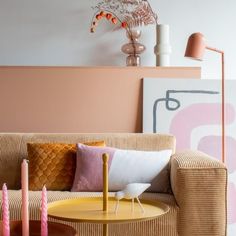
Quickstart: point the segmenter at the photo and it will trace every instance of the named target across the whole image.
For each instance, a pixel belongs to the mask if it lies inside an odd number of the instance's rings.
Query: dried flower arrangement
[[[96,11],[92,19],[91,32],[95,32],[95,29],[98,24],[98,21],[104,17],[109,20],[114,24],[120,23],[121,27],[129,29],[139,26],[151,24],[157,24],[157,15],[153,11],[150,4],[147,0],[103,0],[98,2],[96,6],[92,7]]]
[[[92,19],[90,31],[94,33],[96,28],[98,24],[101,19],[105,19],[115,25],[119,25],[119,27],[125,29],[132,43],[135,44],[132,35],[132,28],[134,27],[152,24],[157,24],[158,19],[157,14],[153,12],[152,8],[148,0],[100,0],[92,9],[96,11]],[[134,49],[135,51],[135,46]]]

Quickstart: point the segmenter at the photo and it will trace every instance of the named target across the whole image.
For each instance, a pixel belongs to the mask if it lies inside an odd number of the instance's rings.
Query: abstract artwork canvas
[[[177,150],[190,149],[202,151],[220,160],[222,155],[221,149],[222,145],[221,138],[221,80],[177,79],[169,79],[145,78],[143,86],[143,133],[166,133],[173,134],[176,138],[177,142],[176,147]],[[236,95],[235,91],[236,85],[236,80],[227,80],[225,87],[225,149],[226,151],[225,160],[228,170],[229,177],[228,186],[228,236],[236,235],[236,144]]]

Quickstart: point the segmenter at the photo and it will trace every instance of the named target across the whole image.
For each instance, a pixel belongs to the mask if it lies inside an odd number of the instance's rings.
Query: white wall
[[[0,65],[71,65],[75,66],[90,65],[125,65],[125,56],[120,50],[121,45],[126,42],[125,34],[123,30],[113,31],[112,27],[106,22],[102,22],[94,35],[89,32],[91,18],[93,14],[91,7],[96,1],[92,0],[88,1],[83,0],[0,0]],[[149,0],[152,6],[159,16],[159,22],[169,24],[171,28],[171,43],[173,50],[171,58],[171,64],[181,66],[203,65],[203,78],[220,78],[220,56],[212,52],[208,52],[203,63],[192,61],[183,57],[185,46],[188,36],[193,32],[200,31],[205,34],[209,45],[225,50],[226,62],[226,75],[228,79],[236,79],[236,66],[233,65],[236,60],[236,48],[235,44],[236,40],[236,0]],[[142,64],[146,66],[155,66],[155,58],[153,50],[155,42],[155,29],[153,25],[143,28],[142,42],[146,45],[147,49],[142,57]]]

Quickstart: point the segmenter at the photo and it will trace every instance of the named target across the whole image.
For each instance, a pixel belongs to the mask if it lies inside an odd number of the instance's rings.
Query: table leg
[[[108,224],[103,224],[103,236],[108,236]]]

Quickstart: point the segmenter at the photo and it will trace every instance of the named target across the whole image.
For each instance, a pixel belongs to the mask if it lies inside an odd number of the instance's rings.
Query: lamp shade
[[[189,57],[193,59],[200,60],[204,59],[203,58],[204,53],[206,48],[206,44],[205,40],[204,35],[198,32],[199,33],[194,33],[189,37],[185,53],[185,57]]]

